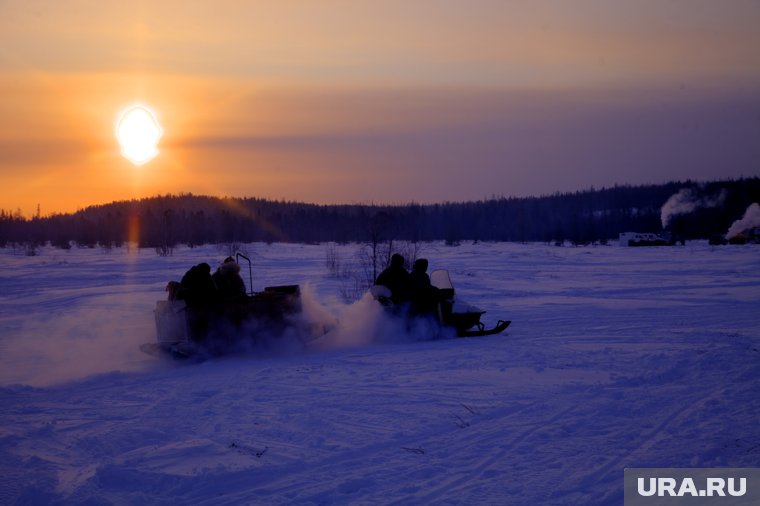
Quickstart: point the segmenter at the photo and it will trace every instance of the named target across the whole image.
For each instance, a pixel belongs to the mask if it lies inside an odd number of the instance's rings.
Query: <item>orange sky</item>
[[[316,202],[424,202],[571,191],[590,186],[760,175],[760,62],[754,53],[760,45],[760,3],[752,1],[648,0],[621,3],[598,0],[535,1],[241,2],[51,2],[13,0],[0,3],[0,208],[31,215],[39,203],[43,213],[72,211],[87,205],[173,192],[294,199]],[[136,168],[120,156],[113,123],[126,105],[141,101],[154,109],[164,130],[158,158]]]

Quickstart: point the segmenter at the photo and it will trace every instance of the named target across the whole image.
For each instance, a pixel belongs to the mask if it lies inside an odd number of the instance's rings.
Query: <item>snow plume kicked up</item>
[[[725,189],[715,196],[707,196],[699,197],[691,188],[683,188],[669,198],[661,208],[661,220],[663,228],[667,228],[671,221],[675,216],[687,214],[691,213],[700,208],[712,208],[721,206],[725,202],[726,194]]]
[[[145,355],[139,351],[139,344],[156,339],[149,308],[146,315],[142,314],[145,306],[138,301],[110,294],[91,298],[82,304],[71,303],[64,300],[47,302],[34,305],[34,310],[44,315],[40,318],[24,321],[24,314],[19,314],[15,327],[4,336],[0,346],[3,356],[0,372],[0,384],[20,383],[36,386],[43,386],[81,379],[92,375],[118,371],[123,372],[140,370],[146,367]],[[38,309],[47,305],[45,310]]]
[[[324,304],[319,300],[315,288],[306,282],[301,289],[301,313],[287,318],[283,325],[251,318],[239,327],[217,323],[210,329],[211,343],[209,356],[233,354],[248,354],[256,356],[284,356],[308,352],[360,347],[378,343],[397,343],[455,336],[455,330],[443,328],[433,317],[408,319],[394,314],[379,303],[367,292],[360,300],[350,304],[339,302]]]
[[[301,300],[301,313],[288,316],[282,327],[272,328],[271,322],[262,321],[252,318],[244,323],[242,328],[215,329],[217,333],[226,336],[229,344],[223,352],[230,353],[240,352],[258,355],[274,355],[278,356],[301,353],[309,350],[314,342],[327,333],[338,326],[338,321],[330,309],[320,303],[313,286],[307,282],[300,288]],[[240,339],[240,335],[249,336],[254,336],[254,340]]]
[[[141,351],[141,345],[157,342],[155,312],[156,302],[165,298],[166,280],[174,278],[193,264],[214,254],[215,250],[179,250],[174,256],[158,260],[149,253],[135,253],[125,249],[117,249],[106,254],[96,249],[77,248],[63,253],[46,246],[37,257],[26,257],[0,248],[0,260],[4,266],[0,278],[0,384],[46,386],[84,379],[90,376],[122,372],[145,371],[172,365]],[[208,354],[242,353],[251,357],[292,355],[380,343],[392,343],[425,340],[449,335],[449,329],[443,329],[432,319],[408,319],[392,315],[368,295],[353,304],[340,303],[330,289],[321,289],[301,281],[301,313],[282,322],[255,319],[235,324],[220,318],[209,322],[208,335],[213,343]],[[304,280],[320,280],[320,270],[300,273]],[[275,264],[267,270],[277,276],[279,267]],[[299,248],[295,253],[300,263],[304,254]],[[276,281],[293,279],[289,272]]]
[[[359,300],[351,304],[333,303],[328,307],[319,303],[308,284],[302,291],[303,316],[309,327],[322,335],[313,340],[309,347],[316,350],[324,350],[365,346],[375,343],[390,343],[416,341],[445,337],[454,337],[455,331],[443,328],[434,318],[420,318],[408,319],[392,314],[374,299],[368,292]]]
[[[726,238],[730,239],[740,234],[746,230],[755,227],[760,227],[760,205],[757,203],[752,203],[745,212],[742,218],[734,222],[729,229],[726,235]]]

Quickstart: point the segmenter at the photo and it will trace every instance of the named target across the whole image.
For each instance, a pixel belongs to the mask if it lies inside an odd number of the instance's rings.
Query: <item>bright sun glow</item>
[[[158,153],[157,144],[163,132],[152,110],[143,105],[135,105],[128,108],[120,115],[116,128],[116,136],[121,148],[122,155],[134,164],[140,166],[154,158]]]

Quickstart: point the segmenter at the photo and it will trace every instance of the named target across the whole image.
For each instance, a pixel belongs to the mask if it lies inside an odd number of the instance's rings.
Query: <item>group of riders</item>
[[[233,257],[227,257],[212,275],[210,265],[204,262],[194,266],[186,272],[179,283],[170,282],[167,288],[170,300],[184,300],[189,307],[210,306],[219,303],[223,304],[245,299],[247,295],[244,282],[240,275],[240,267]]]
[[[204,262],[191,267],[184,275],[179,283],[171,282],[167,287],[170,300],[183,300],[191,307],[209,306],[217,304],[233,303],[245,299],[247,295],[245,284],[240,274],[240,267],[233,257],[227,257],[212,275],[210,265]],[[391,293],[390,300],[397,305],[411,304],[412,309],[423,309],[437,298],[437,288],[433,287],[427,272],[429,260],[421,258],[414,261],[411,271],[407,271],[404,257],[397,253],[392,255],[388,267],[377,276],[374,284],[387,287]]]
[[[250,299],[240,272],[240,267],[233,257],[227,257],[213,273],[209,264],[204,262],[191,267],[182,278],[180,282],[173,281],[168,284],[169,300],[183,300],[188,308],[188,321],[191,337],[195,342],[204,340],[210,324],[220,318],[237,323],[245,317],[244,305]],[[389,300],[396,306],[414,316],[434,313],[440,300],[439,290],[433,286],[427,273],[428,260],[423,258],[415,260],[410,271],[405,268],[405,258],[397,253],[392,255],[388,267],[377,276],[374,284],[385,286],[390,292]]]
[[[227,257],[212,275],[210,265],[204,262],[191,267],[182,278],[180,282],[170,281],[166,288],[169,300],[181,300],[185,302],[187,309],[187,328],[190,339],[195,343],[205,342],[211,328],[219,322],[226,320],[238,325],[244,317],[242,305],[248,298],[245,285],[240,275],[240,265],[231,257]]]
[[[389,266],[378,275],[375,281],[375,285],[381,285],[387,287],[391,293],[390,300],[395,304],[407,308],[411,315],[418,315],[435,312],[437,305],[440,300],[440,292],[437,287],[432,286],[430,278],[427,272],[429,260],[422,258],[415,260],[410,271],[406,270],[404,257],[397,253],[392,255]]]

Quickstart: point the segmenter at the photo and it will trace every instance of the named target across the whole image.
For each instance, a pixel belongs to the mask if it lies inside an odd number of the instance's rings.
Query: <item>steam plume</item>
[[[669,225],[672,218],[679,215],[688,214],[700,208],[711,208],[723,205],[726,197],[726,193],[725,189],[715,196],[698,197],[691,188],[683,188],[669,198],[661,209],[661,222],[664,229]]]
[[[757,203],[752,203],[747,209],[743,217],[732,224],[725,236],[729,239],[735,237],[745,230],[751,228],[760,226],[760,205]]]

